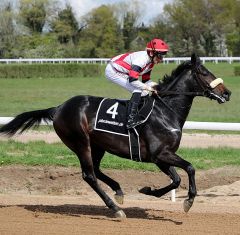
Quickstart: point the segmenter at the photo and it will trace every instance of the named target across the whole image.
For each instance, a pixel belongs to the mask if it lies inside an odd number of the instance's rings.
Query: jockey
[[[128,109],[128,114],[127,129],[133,128],[138,124],[136,121],[137,109],[140,102],[141,96],[146,96],[150,92],[156,92],[153,87],[156,83],[150,80],[150,76],[153,66],[163,61],[163,56],[167,54],[169,46],[162,40],[156,38],[147,43],[146,50],[137,52],[129,53],[122,54],[112,58],[106,68],[105,73],[106,77],[111,81],[123,87],[132,93]],[[139,76],[142,76],[142,81],[139,80]]]

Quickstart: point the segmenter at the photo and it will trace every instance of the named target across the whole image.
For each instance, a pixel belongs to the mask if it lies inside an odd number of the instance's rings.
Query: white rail
[[[240,131],[240,123],[232,123],[214,122],[200,122],[190,121],[186,121],[184,126],[183,129],[202,130],[210,130],[235,131]],[[0,125],[4,125],[6,124],[14,118],[12,117],[0,117]],[[53,123],[49,122],[48,124],[44,122],[41,122],[41,125],[50,125]]]
[[[232,123],[214,122],[200,122],[190,121],[186,121],[184,125],[183,129],[187,129],[202,130],[211,130],[234,131],[240,131],[240,123]]]
[[[6,64],[21,63],[26,63],[30,64],[37,63],[43,64],[44,63],[82,63],[97,64],[95,63],[101,64],[105,64],[111,59],[107,58],[31,58],[23,59],[25,58],[21,58],[17,59],[0,59],[0,63]],[[230,64],[234,62],[240,62],[240,57],[200,57],[203,63],[208,62],[218,63],[221,62],[226,62]],[[171,58],[164,58],[164,63],[166,64],[171,63],[175,63],[179,64],[180,63],[187,60],[190,60],[190,57],[173,57]]]

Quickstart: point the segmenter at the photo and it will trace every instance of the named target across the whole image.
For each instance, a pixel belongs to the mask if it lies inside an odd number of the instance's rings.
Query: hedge
[[[102,73],[101,65],[97,64],[74,64],[68,63],[70,64],[8,64],[0,65],[0,78],[60,78],[65,77],[63,78],[74,77],[93,77],[100,76]]]
[[[240,76],[240,66],[235,66],[234,68],[234,72],[235,76]]]

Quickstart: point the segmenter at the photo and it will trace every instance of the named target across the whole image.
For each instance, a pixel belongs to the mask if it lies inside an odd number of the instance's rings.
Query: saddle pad
[[[94,127],[95,128],[93,129],[120,135],[128,136],[128,132],[126,128],[127,116],[127,107],[128,101],[126,100],[110,99],[105,98],[101,102],[98,108]],[[151,113],[155,102],[155,100],[149,97],[150,98],[143,99],[140,109],[138,113],[138,123],[141,124],[143,123],[147,120]]]
[[[114,99],[110,99],[104,98],[101,102],[98,109],[96,117],[94,129],[96,130],[100,130],[102,131],[120,135],[128,136],[128,132],[126,128],[126,123],[127,113],[126,115],[127,109],[127,102],[125,101],[118,100]]]

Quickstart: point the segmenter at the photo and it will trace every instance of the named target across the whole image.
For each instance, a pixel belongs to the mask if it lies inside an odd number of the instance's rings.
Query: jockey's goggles
[[[156,56],[160,59],[164,59],[162,58],[168,53],[166,52],[156,52],[155,55]]]

